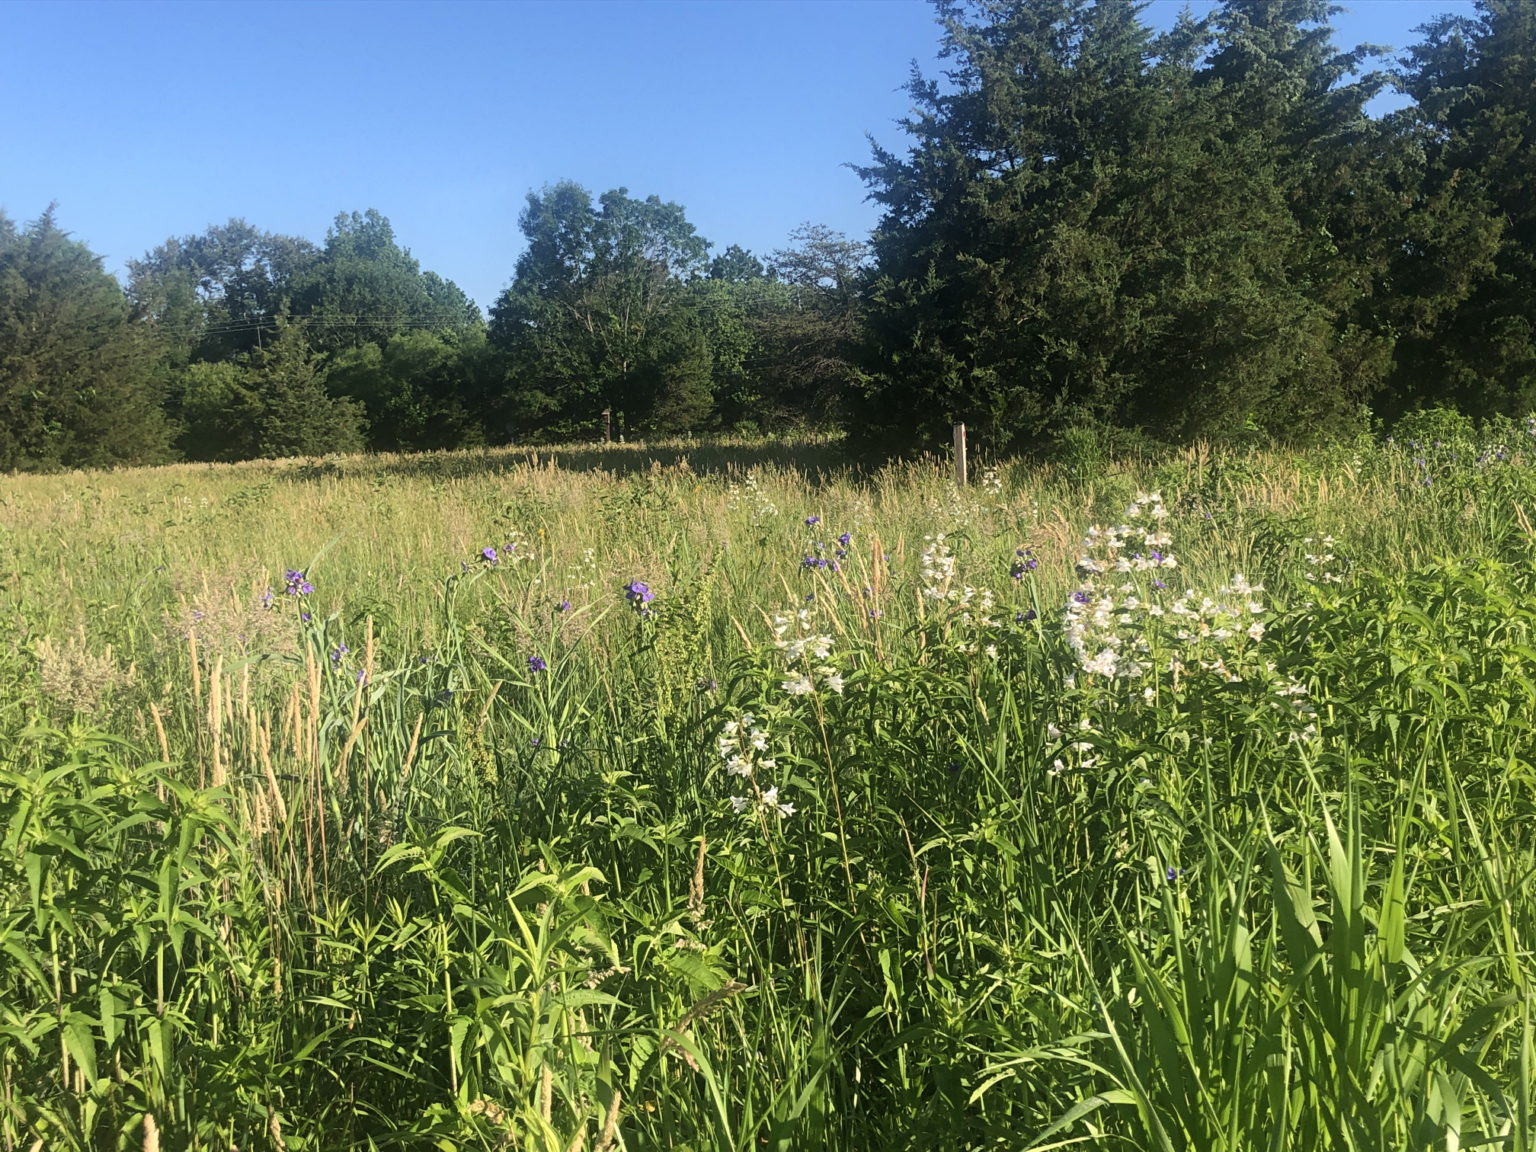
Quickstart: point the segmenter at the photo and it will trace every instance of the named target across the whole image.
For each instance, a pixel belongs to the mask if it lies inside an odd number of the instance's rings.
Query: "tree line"
[[[1451,407],[1476,417],[1536,411],[1536,4],[1479,0],[1473,17],[1439,16],[1386,68],[1378,48],[1336,46],[1325,0],[1229,0],[1156,33],[1130,0],[938,0],[941,75],[911,74],[904,148],[875,144],[860,173],[883,215],[867,241],[808,224],[764,257],[702,239],[677,203],[561,182],[530,193],[517,223],[527,244],[488,317],[452,282],[420,267],[378,211],[340,214],[321,245],[235,221],[167,242],[130,264],[124,286],[48,212],[23,227],[0,214],[0,470],[435,448],[491,443],[843,424],[855,446],[890,454],[940,445],[952,420],[965,420],[997,451],[1028,451],[1073,434],[1170,442],[1334,437],[1425,407]],[[1410,103],[1374,118],[1368,102],[1394,86]]]

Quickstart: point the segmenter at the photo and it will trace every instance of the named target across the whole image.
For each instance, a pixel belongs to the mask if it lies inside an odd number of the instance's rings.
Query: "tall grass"
[[[1536,471],[1515,443],[1501,455],[1389,445],[1298,455],[1188,456],[1094,472],[1007,467],[960,492],[933,465],[860,472],[838,465],[835,445],[690,444],[275,463],[8,479],[0,506],[0,830],[0,1142],[6,1148],[858,1149],[876,1147],[1294,1150],[1531,1147],[1536,683]],[[1075,573],[1090,524],[1117,525],[1137,492],[1158,490],[1177,568]],[[1147,654],[1131,676],[1089,672],[1063,626],[1074,591],[1127,653]]]

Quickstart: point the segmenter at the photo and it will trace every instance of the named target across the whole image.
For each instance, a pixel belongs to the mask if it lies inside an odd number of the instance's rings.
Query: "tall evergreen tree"
[[[947,85],[915,75],[908,88],[919,111],[904,124],[914,143],[904,158],[880,148],[863,174],[886,212],[874,239],[879,273],[871,298],[869,372],[850,430],[885,445],[937,444],[953,419],[965,419],[1001,448],[1025,445],[1075,422],[1129,426],[1166,438],[1225,437],[1260,428],[1279,433],[1346,424],[1385,366],[1381,341],[1353,330],[1347,311],[1362,293],[1359,283],[1329,291],[1319,272],[1348,283],[1359,274],[1322,235],[1332,216],[1297,210],[1323,172],[1343,187],[1349,158],[1369,155],[1361,110],[1374,82],[1339,86],[1357,58],[1329,53],[1325,7],[1302,0],[1266,5],[1226,4],[1207,22],[1186,18],[1157,39],[1139,21],[1139,6],[1122,1],[940,2]]]
[[[1478,0],[1476,17],[1443,16],[1423,28],[1425,39],[1406,54],[1399,79],[1414,98],[1425,158],[1424,184],[1415,226],[1402,260],[1404,292],[1422,300],[1401,356],[1397,404],[1452,404],[1472,414],[1524,414],[1536,409],[1536,194],[1536,7],[1516,0]]]
[[[58,227],[52,208],[23,229],[0,213],[0,470],[161,462],[170,457],[170,431],[161,408],[155,368],[155,350],[147,342],[117,281],[103,269],[101,259]]]

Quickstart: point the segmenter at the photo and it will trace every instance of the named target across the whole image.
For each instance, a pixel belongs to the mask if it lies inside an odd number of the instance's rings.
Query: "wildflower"
[[[313,592],[313,586],[308,580],[304,572],[297,570],[286,570],[285,575],[285,585],[284,594],[292,596],[307,596]]]
[[[264,609],[271,609],[274,599],[274,591],[269,587],[263,592],[259,598],[260,606]]]
[[[1022,612],[1016,613],[1014,619],[1016,623],[1021,624],[1036,620],[1038,613],[1033,607]]]
[[[838,536],[838,542],[843,548],[847,548],[850,544],[851,540],[851,533],[844,532]]]
[[[814,689],[814,684],[808,676],[803,675],[782,682],[781,687],[786,693],[795,696],[810,694]]]
[[[367,669],[359,667],[356,671],[354,678],[359,685],[364,685],[367,681]]]
[[[1029,548],[1021,548],[1016,550],[1015,559],[1009,570],[1010,577],[1015,580],[1022,580],[1027,573],[1037,569],[1038,561]]]
[[[548,665],[544,658],[538,655],[533,655],[528,658],[527,662],[530,673],[542,673],[547,671]]]
[[[815,526],[821,522],[821,518],[816,515],[806,516],[804,522],[806,526]]]
[[[701,694],[716,691],[718,688],[718,680],[707,678],[701,678],[696,681],[695,690]]]
[[[1184,875],[1185,870],[1175,868],[1170,866],[1166,870],[1166,880],[1170,883],[1174,882]]]
[[[491,564],[496,564],[500,561],[497,549],[493,546],[487,546],[481,550],[481,555],[484,560]]]
[[[350,650],[346,644],[342,643],[332,649],[330,653],[330,659],[333,665],[339,665],[343,657],[348,654]]]
[[[554,606],[554,612],[561,613],[570,612],[572,605],[568,599],[563,599]]]
[[[740,815],[746,812],[750,806],[751,802],[748,798],[736,796],[732,796],[729,798],[734,814]]]
[[[637,581],[632,581],[622,586],[627,600],[638,607],[654,600],[654,594],[645,582]]]

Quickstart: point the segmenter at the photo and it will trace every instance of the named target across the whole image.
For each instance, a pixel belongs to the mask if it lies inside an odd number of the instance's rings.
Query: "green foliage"
[[[0,213],[0,470],[106,466],[167,460],[171,433],[160,406],[160,393],[155,374],[155,350],[143,339],[120,287],[102,267],[101,259],[58,227],[51,207],[42,217],[21,229]]]
[[[920,113],[903,124],[914,141],[905,159],[879,147],[863,175],[887,213],[879,229],[867,377],[849,431],[873,447],[936,447],[953,420],[964,420],[999,451],[1040,443],[1061,426],[1088,422],[1141,429],[1166,440],[1232,440],[1255,426],[1288,437],[1348,429],[1389,365],[1391,339],[1371,325],[1360,295],[1374,293],[1392,240],[1356,202],[1375,186],[1361,183],[1360,159],[1384,148],[1362,109],[1380,81],[1342,82],[1364,52],[1336,57],[1329,48],[1325,4],[1222,5],[1203,23],[1186,19],[1155,40],[1130,4],[940,4],[949,86],[915,76],[908,88]]]
[[[357,452],[363,449],[364,408],[358,401],[328,391],[321,357],[308,344],[306,326],[278,317],[274,332],[261,346],[226,363],[195,362],[180,371],[174,392],[175,410],[185,429],[182,448],[194,459],[229,460]]]
[[[16,480],[0,504],[0,611],[24,630],[0,674],[0,1142],[74,1149],[211,1148],[857,1148],[1434,1149],[1490,1143],[1529,1149],[1536,1033],[1530,1022],[1536,637],[1531,432],[1509,424],[1489,444],[1453,412],[1429,412],[1399,427],[1442,447],[1362,443],[1323,452],[1112,456],[1109,434],[1082,431],[1083,475],[1012,468],[981,491],[955,491],[931,468],[857,472],[753,444],[559,449],[329,462],[321,469],[262,464]],[[1063,616],[1121,645],[1114,672]],[[1140,565],[1146,530],[1175,564]],[[90,676],[112,686],[104,708],[81,691]]]
[[[1530,90],[1536,82],[1536,11],[1509,0],[1478,0],[1476,17],[1441,16],[1424,27],[1425,40],[1410,50],[1400,71],[1400,81],[1415,100],[1414,123],[1424,148],[1424,238],[1415,251],[1422,274],[1408,285],[1429,301],[1402,361],[1396,390],[1402,407],[1447,402],[1475,415],[1520,415],[1532,408],[1536,363],[1536,297],[1532,285],[1536,262],[1536,215],[1528,191],[1536,170]]]

